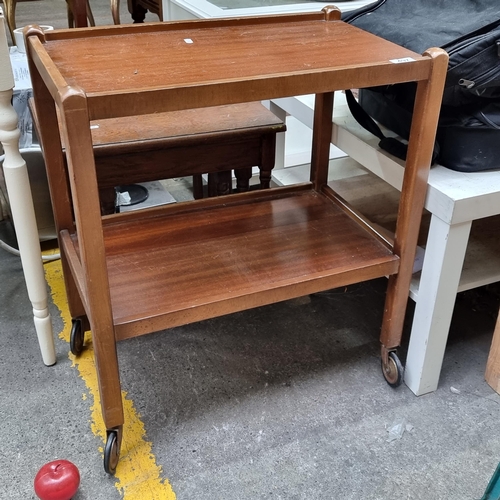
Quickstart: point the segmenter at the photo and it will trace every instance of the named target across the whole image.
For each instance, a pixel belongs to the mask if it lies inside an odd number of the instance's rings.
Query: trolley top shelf
[[[52,94],[68,92],[68,85],[83,90],[88,98],[91,119],[131,115],[228,103],[255,101],[271,98],[427,79],[431,64],[430,59],[332,18],[327,12],[235,19],[202,20],[138,26],[134,25],[78,30],[58,30],[40,35],[41,41],[31,36],[28,44],[34,61]]]

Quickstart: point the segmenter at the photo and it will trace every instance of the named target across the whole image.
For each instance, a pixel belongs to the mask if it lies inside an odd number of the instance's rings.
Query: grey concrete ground
[[[439,389],[435,393],[416,398],[404,385],[392,390],[382,379],[378,354],[378,335],[385,283],[381,280],[223,317],[119,343],[123,390],[128,392],[142,418],[157,461],[179,500],[321,499],[436,499],[479,500],[500,458],[500,399],[482,379],[498,301],[497,289],[483,289],[459,296]],[[60,457],[73,461],[81,470],[82,484],[75,500],[122,498],[112,479],[103,472],[99,440],[92,433],[89,425],[91,400],[82,400],[85,386],[67,355],[69,344],[57,338],[57,364],[53,367],[42,366],[19,259],[0,251],[0,469],[1,499],[35,499],[31,483],[40,465]],[[414,427],[399,439],[388,443],[387,425],[402,420]],[[62,326],[58,313],[52,306],[56,334]]]
[[[0,499],[17,500],[34,499],[33,480],[39,468],[48,461],[65,458],[77,464],[83,478],[80,492],[74,499],[111,499],[120,497],[114,486],[114,481],[109,479],[102,468],[102,460],[97,450],[100,443],[91,432],[89,424],[89,404],[81,398],[86,389],[83,380],[79,378],[67,355],[67,346],[60,340],[57,345],[57,364],[48,368],[42,363],[33,323],[32,313],[24,282],[20,259],[0,249],[0,488]],[[55,336],[62,330],[62,322],[57,310],[51,305]],[[5,222],[0,222],[0,238],[14,244]]]
[[[385,283],[381,280],[325,294],[294,300],[162,332],[118,344],[122,384],[141,416],[155,456],[179,500],[253,500],[257,499],[320,500],[374,499],[479,500],[500,459],[500,397],[489,388],[483,378],[498,302],[498,286],[459,295],[438,391],[417,398],[404,385],[395,390],[386,385],[381,375],[378,344]],[[82,398],[86,386],[68,357],[68,344],[57,338],[57,365],[45,368],[41,361],[19,259],[0,249],[0,500],[35,499],[32,483],[38,468],[47,461],[62,457],[77,463],[83,480],[75,500],[109,500],[123,497],[103,470],[99,441],[90,430],[91,400]],[[18,3],[18,26],[36,21],[65,27],[65,5],[59,0]],[[388,442],[387,425],[404,421],[411,427],[399,440]],[[106,0],[90,0],[98,23],[110,22]],[[403,362],[413,306],[410,302],[401,355]],[[57,310],[51,305],[56,336],[63,326]],[[10,239],[8,224],[0,222],[0,236]]]

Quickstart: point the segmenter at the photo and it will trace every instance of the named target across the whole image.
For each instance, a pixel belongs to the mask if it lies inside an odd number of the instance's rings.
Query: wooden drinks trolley
[[[447,62],[447,54],[438,48],[419,55],[339,21],[341,11],[332,6],[319,13],[218,20],[204,20],[43,32],[34,27],[27,30],[31,76],[53,204],[74,331],[82,330],[90,322],[107,436],[104,458],[105,471],[114,473],[118,460],[124,422],[119,376],[116,341],[172,327],[383,276],[390,276],[381,335],[383,374],[391,386],[400,384],[403,369],[394,351],[399,346]],[[221,197],[190,201],[128,213],[101,216],[90,124],[102,120],[186,109],[263,100],[312,93],[316,94],[310,182],[292,186],[258,190]],[[327,184],[334,90],[416,81],[418,89],[395,236],[393,242],[377,232],[363,216],[355,212]],[[65,149],[64,159],[58,125],[59,116]]]

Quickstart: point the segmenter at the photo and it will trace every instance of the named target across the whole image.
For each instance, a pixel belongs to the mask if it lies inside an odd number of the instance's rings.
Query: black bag
[[[447,51],[450,57],[437,134],[435,153],[435,160],[445,167],[458,171],[473,172],[500,168],[500,0],[379,0],[362,8],[343,14],[343,20],[421,54],[430,47],[441,47]],[[385,140],[376,124],[367,122],[371,117],[403,138],[408,139],[416,88],[415,82],[359,90],[359,109],[352,108],[357,105],[352,95],[347,98],[354,116],[361,124],[382,139],[381,146],[400,157],[405,156],[394,145],[394,140]]]

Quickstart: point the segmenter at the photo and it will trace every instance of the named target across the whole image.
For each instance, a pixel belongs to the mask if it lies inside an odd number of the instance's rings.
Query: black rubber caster
[[[117,432],[115,431],[108,431],[108,435],[106,444],[104,452],[104,469],[107,474],[114,475],[116,470],[117,465],[119,460],[119,450]]]
[[[401,385],[403,379],[404,369],[400,360],[396,353],[391,350],[388,354],[388,364],[384,365],[383,359],[382,362],[382,370],[384,377],[386,381],[390,386],[395,388]]]
[[[70,352],[76,356],[80,355],[83,350],[84,344],[84,334],[83,321],[79,318],[72,320],[72,326],[70,336]]]

